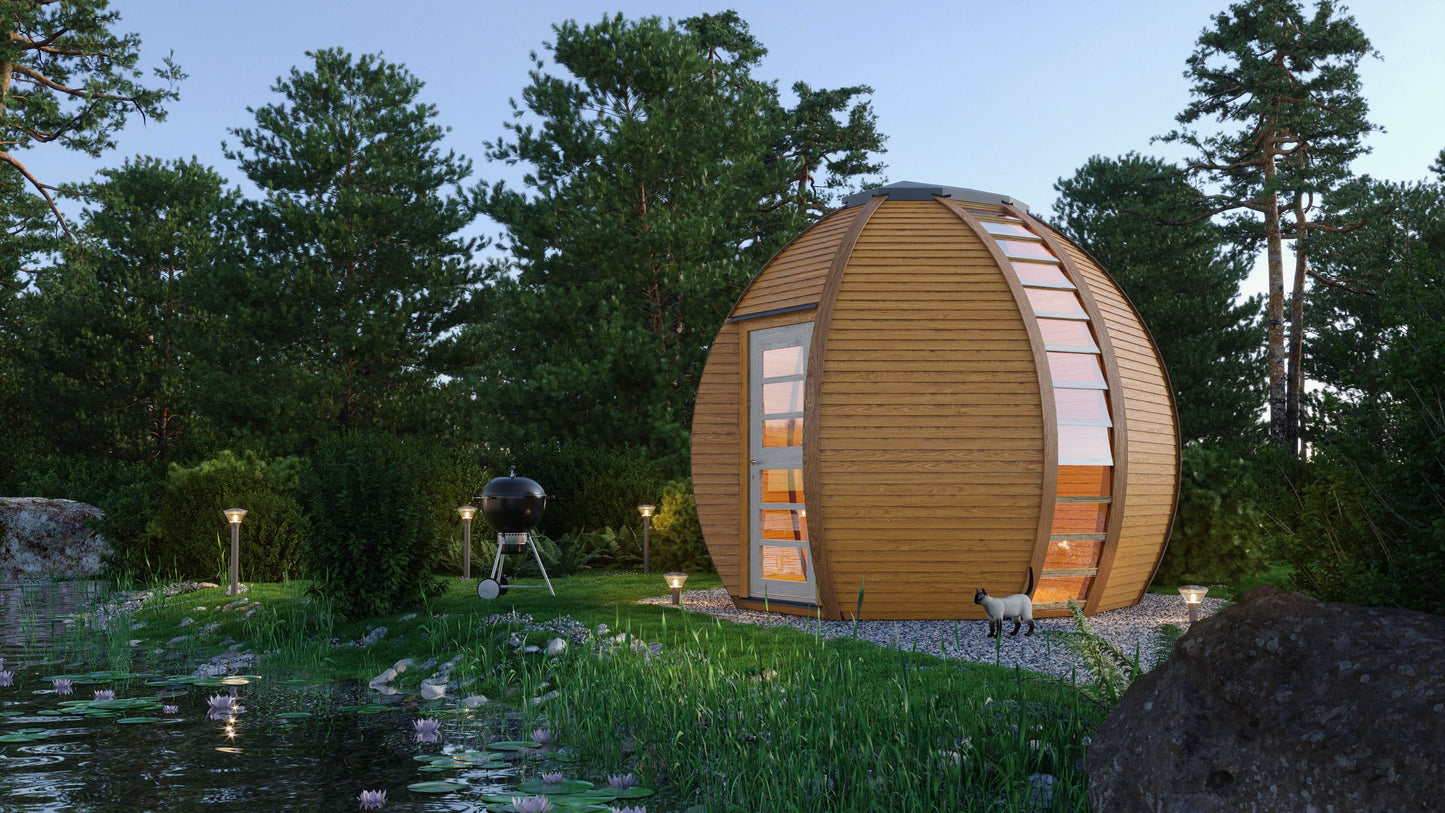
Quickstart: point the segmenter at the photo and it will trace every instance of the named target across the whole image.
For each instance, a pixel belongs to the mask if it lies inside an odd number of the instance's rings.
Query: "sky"
[[[886,178],[975,188],[1012,196],[1046,215],[1057,198],[1052,186],[1095,155],[1118,156],[1133,150],[1178,161],[1186,155],[1175,146],[1149,142],[1175,127],[1174,116],[1190,102],[1183,70],[1199,34],[1227,0],[974,0],[867,2],[859,0],[734,0],[728,3],[554,0],[263,0],[111,0],[122,16],[118,28],[142,36],[142,65],[157,65],[168,51],[188,74],[165,122],[132,120],[117,138],[117,148],[98,160],[48,147],[20,155],[46,183],[79,182],[134,155],[199,159],[241,185],[242,176],[221,151],[230,129],[255,125],[249,111],[280,99],[271,86],[294,66],[307,66],[306,51],[340,46],[354,53],[380,53],[426,82],[421,99],[436,106],[440,123],[450,128],[446,146],[474,162],[474,178],[519,184],[523,169],[486,161],[483,143],[503,135],[512,99],[527,85],[533,50],[545,59],[553,23],[568,19],[594,23],[609,13],[677,19],[734,8],[769,52],[756,73],[786,89],[800,79],[815,88],[869,84],[879,130],[887,136]],[[1445,52],[1438,35],[1445,27],[1445,0],[1357,0],[1345,4],[1381,56],[1360,65],[1371,120],[1385,129],[1367,139],[1373,152],[1357,160],[1355,171],[1391,181],[1421,180],[1445,143]]]

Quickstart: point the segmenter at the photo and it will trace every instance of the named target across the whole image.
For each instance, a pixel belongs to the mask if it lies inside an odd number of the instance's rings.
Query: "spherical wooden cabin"
[[[1179,469],[1177,418],[1165,370],[1148,332],[1121,290],[1089,256],[1008,197],[967,189],[900,183],[857,194],[788,244],[751,282],[715,339],[699,386],[692,433],[692,466],[699,519],[717,571],[738,607],[849,618],[861,607],[860,618],[982,618],[973,589],[1004,595],[1024,590],[1032,567],[1036,616],[1065,615],[1067,599],[1076,599],[1088,614],[1138,603],[1158,566],[1174,513]]]

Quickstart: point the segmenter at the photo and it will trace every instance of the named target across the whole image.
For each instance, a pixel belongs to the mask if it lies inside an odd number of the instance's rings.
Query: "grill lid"
[[[511,476],[494,478],[485,486],[480,504],[482,514],[491,526],[500,533],[527,533],[538,524],[545,508],[547,495],[539,484],[528,478],[515,476],[514,469]]]

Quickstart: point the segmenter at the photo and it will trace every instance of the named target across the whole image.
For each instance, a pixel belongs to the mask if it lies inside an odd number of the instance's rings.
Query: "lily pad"
[[[594,784],[584,780],[566,779],[558,783],[549,783],[539,779],[522,783],[518,785],[519,790],[530,794],[563,795],[580,793],[595,788]]]
[[[372,703],[361,705],[351,705],[339,707],[338,711],[351,711],[361,714],[377,714],[381,713],[401,710],[403,708],[400,704],[392,705]]]
[[[40,716],[62,716],[68,712],[52,709],[44,709],[34,712]]]
[[[281,719],[301,719],[313,716],[310,712],[285,712],[275,715]]]
[[[117,724],[128,724],[132,725],[149,724],[164,722],[164,718],[150,717],[126,717],[116,721]]]
[[[45,739],[51,735],[51,732],[45,729],[24,729],[8,734],[0,735],[0,743],[14,743],[33,742]]]
[[[469,787],[465,782],[449,781],[431,781],[408,784],[408,789],[420,793],[449,793],[467,789]]]
[[[541,748],[543,744],[533,741],[500,741],[487,744],[487,749],[497,751],[517,751],[528,748]]]
[[[630,799],[643,798],[654,795],[655,790],[642,786],[634,786],[626,789],[608,789],[615,793],[615,799]]]

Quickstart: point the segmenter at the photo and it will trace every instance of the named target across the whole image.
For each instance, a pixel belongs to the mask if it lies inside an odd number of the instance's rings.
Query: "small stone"
[[[405,622],[417,619],[417,613],[413,612],[407,614],[403,616],[398,619],[399,622]]]
[[[194,619],[188,616],[177,623],[177,628],[183,628],[195,623]]]
[[[397,661],[392,668],[396,674],[404,673],[409,668],[415,666],[415,660],[411,658],[405,658]]]
[[[535,645],[528,645],[522,649],[522,652],[526,654],[538,653],[542,651],[541,648]]]
[[[370,680],[368,685],[374,688],[379,685],[388,684],[397,677],[399,671],[394,668],[388,668]]]
[[[208,607],[204,605],[199,605],[193,609],[194,612],[204,612],[208,611]]]
[[[176,646],[186,641],[191,639],[192,636],[186,635],[180,635],[182,636],[177,636],[171,639],[167,642],[167,646]]]
[[[421,697],[425,700],[435,700],[444,697],[446,693],[446,683],[424,683],[421,687]]]
[[[567,642],[559,637],[549,640],[546,646],[545,653],[548,656],[557,656],[565,652],[567,646]]]
[[[476,708],[489,702],[487,697],[480,695],[474,695],[464,698],[460,701],[463,707],[468,708]]]
[[[387,628],[383,626],[379,626],[367,633],[363,640],[363,645],[368,646],[372,645],[384,638],[387,633]]]
[[[539,705],[543,703],[556,698],[560,696],[560,691],[554,690],[531,700],[531,705]]]

